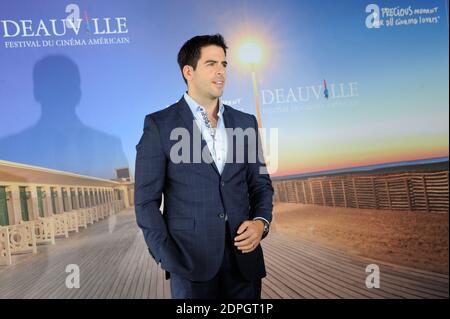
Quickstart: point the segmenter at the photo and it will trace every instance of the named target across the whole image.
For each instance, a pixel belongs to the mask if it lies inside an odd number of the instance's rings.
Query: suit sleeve
[[[261,140],[259,135],[257,121],[255,116],[252,116],[253,120],[253,127],[256,132],[256,143],[248,143],[249,151],[249,159],[247,169],[247,182],[249,191],[250,207],[250,219],[261,218],[266,219],[269,223],[272,221],[273,197],[274,190],[273,189],[271,180],[266,168],[265,160],[264,160]],[[256,157],[256,162],[249,160]]]
[[[158,128],[153,119],[148,115],[145,120],[144,128],[142,136],[136,148],[137,152],[135,170],[135,210],[137,223],[143,232],[144,237],[150,253],[158,264],[161,260],[161,256],[162,248],[167,237],[167,230],[166,225],[160,210],[165,177],[166,163],[166,157],[163,151]]]

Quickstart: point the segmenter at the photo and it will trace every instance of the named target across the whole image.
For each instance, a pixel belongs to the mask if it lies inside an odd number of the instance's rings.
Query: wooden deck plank
[[[109,298],[125,298],[126,295],[124,291],[128,290],[129,279],[132,279],[132,273],[134,273],[134,268],[138,265],[136,258],[143,248],[139,245],[139,241],[137,241],[137,233],[133,231],[133,240],[128,243],[124,246],[126,253],[120,257],[115,273],[116,280],[113,289],[109,295]],[[131,230],[126,230],[129,232]]]
[[[409,283],[422,285],[426,285],[427,283],[432,284],[433,287],[443,288],[447,290],[448,285],[443,284],[440,279],[432,282],[430,278],[426,279],[421,278],[421,276],[417,277],[412,277],[412,275],[408,274],[409,269],[402,270],[401,274],[404,276],[400,276],[397,270],[392,270],[390,266],[379,262],[373,261],[366,261],[364,264],[361,260],[357,263],[353,262],[349,263],[340,261],[335,258],[327,259],[327,263],[329,259],[330,260],[335,260],[339,265],[346,264],[348,269],[349,268],[354,270],[359,268],[364,265],[371,263],[377,263],[381,266],[385,268],[386,275],[390,276],[394,276],[400,280],[406,279],[407,283],[409,278]],[[315,250],[311,250],[310,248],[304,246],[300,249],[297,247],[292,247],[287,244],[284,248],[296,254],[309,253],[310,256],[318,256],[325,257],[323,254],[319,253]]]
[[[343,263],[338,263],[330,258],[324,259],[324,264],[317,263],[315,267],[324,267],[324,271],[332,272],[333,266],[339,274],[336,275],[336,278],[341,278],[345,277],[352,278],[359,278],[358,287],[364,285],[365,280],[365,276],[361,276],[364,274],[365,266],[357,267],[350,266]],[[399,284],[391,285],[386,279],[386,275],[382,267],[381,269],[382,283],[382,288],[377,290],[380,292],[384,291],[392,293],[398,297],[408,298],[412,298],[425,297],[420,294],[420,290],[414,290],[410,291],[408,288],[403,285],[397,285]],[[321,258],[320,254],[316,253],[317,254],[312,254],[312,258],[314,258],[317,260]],[[298,261],[293,260],[292,262],[297,262],[301,263],[302,261]],[[305,260],[305,257],[298,260]]]
[[[314,297],[315,298],[357,298],[361,296],[361,294],[355,293],[347,289],[340,287],[332,282],[329,277],[323,280],[318,275],[312,276],[307,273],[307,269],[303,269],[297,265],[283,265],[279,265],[281,271],[285,272],[287,274],[292,285],[298,281],[304,288],[309,286]],[[287,261],[287,257],[281,257],[283,261]],[[306,276],[310,280],[304,280]],[[275,262],[276,258],[270,259]],[[339,294],[336,294],[335,291],[339,291]]]
[[[262,288],[262,292],[263,292],[268,295],[270,299],[280,299],[280,295],[279,297],[273,290],[270,285],[266,284],[267,280],[263,280]]]
[[[90,253],[96,256],[96,260],[94,263],[84,266],[87,268],[84,272],[84,284],[77,292],[76,297],[95,298],[102,296],[102,290],[110,290],[117,276],[117,267],[116,265],[120,263],[122,257],[128,253],[128,249],[130,237],[126,235],[124,237],[124,232],[120,232],[116,233],[108,234],[108,240],[96,241],[92,244]],[[112,254],[112,246],[116,250]],[[107,230],[102,228],[102,232]],[[106,227],[106,224],[101,226]]]
[[[325,265],[309,258],[295,259],[295,256],[289,255],[284,255],[277,256],[275,251],[272,259],[282,259],[286,261],[284,267],[289,267],[294,268],[289,270],[292,273],[302,273],[317,279],[319,285],[325,284],[329,281],[334,281],[339,283],[340,285],[350,287],[355,287],[355,289],[359,290],[360,285],[364,282],[362,277],[358,281],[354,273],[352,277],[347,277],[344,272],[341,271],[341,269],[335,270],[331,267],[329,265]]]
[[[39,245],[37,255],[13,256],[15,264],[10,266],[0,266],[0,298],[170,298],[170,281],[164,279],[164,272],[155,262],[148,253],[142,233],[136,224],[134,213],[131,209],[116,215],[116,228],[111,232],[107,218],[91,225],[77,233],[71,233],[69,238],[59,238],[55,245]],[[292,240],[284,235],[273,232],[262,242],[267,268],[267,277],[263,279],[262,297],[270,299],[290,298],[448,298],[448,275],[397,266],[357,257],[305,240]],[[367,289],[365,285],[365,266],[373,262],[380,266],[381,274],[381,289]],[[72,262],[80,267],[80,289],[68,289],[65,285],[66,274],[65,267]]]
[[[358,282],[355,279],[350,285],[340,277],[341,273],[334,273],[327,269],[321,269],[322,266],[308,260],[301,260],[300,262],[291,256],[280,254],[275,250],[271,255],[270,260],[283,260],[284,263],[279,262],[282,268],[293,276],[300,275],[309,279],[310,284],[320,287],[334,287],[330,290],[334,293],[339,290],[343,297],[354,298],[363,296],[370,297],[374,297],[355,287]]]
[[[433,296],[440,297],[445,297],[448,293],[448,286],[444,292],[432,285],[424,288],[425,283],[419,278],[415,280],[411,280],[405,281],[404,278],[392,275],[388,266],[383,265],[379,265],[381,270],[381,274],[383,278],[383,282],[386,287],[395,287],[396,289],[410,294],[410,297],[414,296],[419,297]],[[366,265],[357,266],[352,263],[348,263],[337,261],[332,258],[327,258],[322,260],[326,268],[330,270],[334,269],[330,265],[336,265],[339,272],[342,272],[342,275],[353,276],[358,273],[364,273],[365,267]],[[285,250],[289,250],[294,256],[298,254],[300,250],[303,253],[307,253],[308,248],[297,249],[291,248],[287,245],[285,245]],[[317,261],[325,257],[316,251],[311,251],[310,257]],[[391,280],[396,281],[394,286],[390,284]],[[304,261],[309,259],[307,258],[299,257]],[[359,281],[363,283],[364,279]]]
[[[299,262],[286,255],[278,255],[274,252],[268,260],[282,260],[286,262],[280,266],[287,274],[288,272],[293,280],[299,275],[309,278],[309,281],[307,285],[312,285],[313,290],[318,288],[316,287],[333,287],[332,292],[333,293],[339,292],[338,295],[345,298],[378,298],[382,297],[387,298],[394,298],[398,296],[382,293],[376,294],[375,291],[371,291],[367,289],[361,289],[361,283],[364,282],[363,278],[359,281],[352,279],[349,284],[346,278],[342,276],[342,274],[331,271],[329,267],[321,269],[322,266],[312,262],[312,266],[307,265],[309,261],[305,259]]]
[[[151,299],[156,299],[157,281],[157,276],[159,275],[158,270],[159,267],[158,266],[154,260],[152,264],[153,265],[152,270],[151,278],[149,287],[150,293],[149,295]]]
[[[78,295],[83,295],[87,298],[95,298],[100,285],[101,285],[105,278],[105,275],[115,260],[116,254],[111,254],[109,249],[104,249],[100,250],[96,249],[92,249],[92,253],[96,255],[94,262],[88,265],[80,266],[81,275],[84,275],[83,285],[82,283],[80,290],[77,291]],[[107,276],[112,280],[113,276]]]
[[[135,290],[131,298],[135,299],[138,298],[143,295],[143,287],[144,279],[146,272],[145,266],[146,267],[147,266],[146,259],[146,253],[145,251],[140,253],[140,260],[139,264],[138,277],[137,275],[135,280],[136,280],[134,284]]]
[[[139,254],[138,245],[132,245],[132,247],[130,256],[122,260],[128,265],[125,269],[125,274],[124,279],[125,283],[121,292],[119,296],[121,298],[125,298],[133,294],[132,287],[133,282],[133,278],[135,278],[138,273],[137,268],[141,261],[142,253]]]
[[[321,295],[315,291],[311,289],[308,285],[304,285],[304,283],[298,280],[294,276],[294,278],[287,272],[280,271],[277,266],[273,266],[272,261],[266,261],[268,277],[269,280],[272,276],[276,279],[284,283],[288,282],[292,284],[290,286],[299,296],[299,298],[309,298],[313,299],[322,297]]]
[[[115,258],[112,260],[106,261],[110,263],[111,263],[111,267],[105,269],[101,269],[103,270],[103,275],[101,279],[102,280],[97,280],[97,286],[101,286],[100,285],[104,286],[103,281],[108,279],[108,276],[112,274],[115,277],[120,277],[121,273],[117,271],[118,267],[120,263],[124,262],[123,258]],[[136,255],[137,249],[133,248],[133,246],[131,246],[129,252],[132,252],[128,255],[127,255],[126,259],[131,258],[130,262],[131,261],[135,260],[140,266],[141,262],[142,261],[138,260],[137,261]],[[130,272],[131,273],[127,273],[127,276],[128,280],[133,279],[134,275]],[[103,291],[101,291],[99,296],[93,296],[93,298],[102,296]],[[121,269],[127,270],[126,266],[125,266]],[[130,269],[132,272],[135,268],[134,267]],[[129,282],[126,279],[125,282]],[[108,290],[104,288],[103,290]]]
[[[420,277],[425,280],[428,279],[433,281],[431,282],[440,282],[445,285],[449,284],[448,283],[448,274],[443,274],[435,273],[423,270],[415,269],[402,266],[394,265],[388,263],[382,262],[377,262],[377,263],[389,266],[392,272],[396,272],[396,275],[414,278]],[[315,245],[313,242],[302,239],[297,239],[295,243],[303,243],[305,248],[310,248],[314,247],[314,253],[320,252],[324,255],[330,256],[340,260],[343,262],[348,262],[352,264],[360,265],[360,263],[366,261],[366,264],[368,264],[375,261],[370,259],[362,257],[358,257],[358,259],[348,256],[344,254],[340,251],[326,247]],[[282,242],[291,247],[295,248],[297,247],[292,246],[291,240],[290,240],[284,235],[277,235],[277,240],[282,239]]]

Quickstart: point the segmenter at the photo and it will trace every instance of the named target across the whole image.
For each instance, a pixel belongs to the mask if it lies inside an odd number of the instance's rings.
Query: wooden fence
[[[376,175],[344,175],[277,181],[273,181],[274,192],[274,201],[298,203],[339,207],[398,210],[413,211],[442,212],[449,212],[449,171],[444,171],[429,173],[411,173]]]

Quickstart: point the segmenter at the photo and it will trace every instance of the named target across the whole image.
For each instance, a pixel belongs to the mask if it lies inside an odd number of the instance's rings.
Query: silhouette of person
[[[64,55],[49,55],[36,62],[33,72],[34,96],[42,109],[41,117],[35,125],[17,134],[11,135],[0,139],[0,159],[72,172],[80,174],[104,178],[115,178],[115,168],[129,167],[119,138],[99,131],[89,127],[81,122],[77,115],[75,110],[81,99],[80,72],[74,61]]]

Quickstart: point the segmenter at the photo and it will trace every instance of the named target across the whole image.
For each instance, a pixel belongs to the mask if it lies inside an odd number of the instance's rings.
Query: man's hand
[[[264,230],[264,222],[261,220],[250,220],[243,222],[240,226],[237,231],[238,236],[235,237],[235,246],[244,253],[248,253],[254,250],[259,244],[261,240]]]

